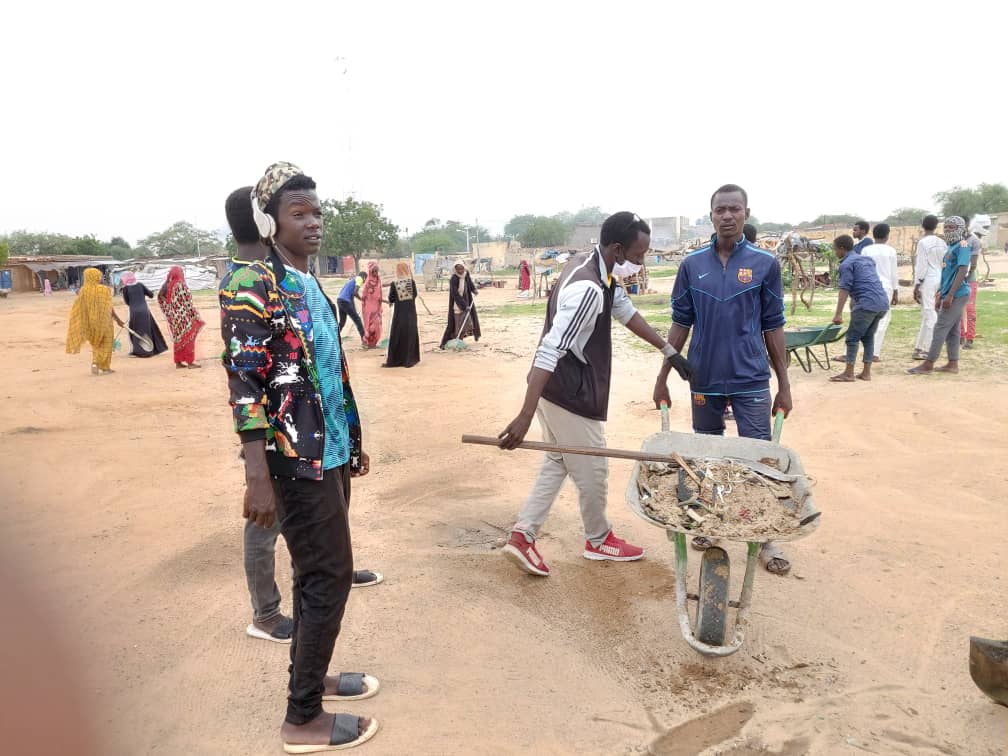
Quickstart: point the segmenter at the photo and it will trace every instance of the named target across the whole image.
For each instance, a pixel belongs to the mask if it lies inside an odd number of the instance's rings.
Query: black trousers
[[[280,527],[292,559],[294,573],[292,595],[294,627],[290,652],[288,708],[285,721],[298,725],[304,723],[321,714],[324,678],[328,672],[352,583],[353,559],[348,520],[348,507],[351,479],[348,465],[325,471],[323,480],[273,479]]]
[[[364,327],[360,316],[358,313],[354,302],[338,299],[337,304],[339,312],[339,328],[341,333],[348,317],[350,318],[355,325],[362,339],[364,334]]]

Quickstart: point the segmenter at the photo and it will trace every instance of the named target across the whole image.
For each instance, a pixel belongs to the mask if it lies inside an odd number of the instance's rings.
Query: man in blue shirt
[[[864,248],[874,243],[872,238],[868,234],[871,225],[866,220],[857,220],[853,226],[852,231],[853,240],[856,242],[852,251],[856,254],[861,254]]]
[[[692,330],[688,358],[693,374],[691,382],[693,430],[698,433],[722,435],[725,429],[724,409],[730,399],[739,436],[771,440],[771,416],[781,410],[786,416],[792,408],[783,328],[785,323],[782,280],[779,263],[774,255],[748,242],[742,231],[749,216],[747,192],[737,185],[729,184],[718,189],[711,197],[711,219],[716,232],[714,240],[685,258],[678,271],[671,300],[673,322],[668,341],[674,349],[681,352]],[[791,565],[774,543],[767,543],[761,553],[761,560],[768,570],[783,575]],[[670,366],[664,365],[658,376],[654,392],[655,403],[671,402],[666,382]],[[778,391],[771,404],[770,383],[771,364],[777,377]],[[695,548],[708,548],[712,542],[700,536],[692,541]]]
[[[912,374],[921,374],[933,372],[957,373],[960,350],[960,341],[959,325],[970,298],[970,286],[966,281],[971,265],[971,248],[964,239],[966,226],[964,219],[958,216],[952,216],[943,221],[943,233],[948,249],[943,259],[939,292],[935,295],[935,305],[938,315],[933,331],[932,342],[926,360],[918,367],[908,370]],[[935,368],[934,364],[940,355],[943,342],[946,346],[948,361],[944,367]]]
[[[866,381],[871,381],[871,370],[874,354],[874,337],[879,324],[889,309],[889,298],[881,285],[874,258],[854,253],[855,244],[852,236],[842,235],[833,240],[833,249],[840,260],[839,273],[839,295],[833,322],[838,325],[843,324],[843,310],[849,296],[852,302],[849,326],[846,337],[846,371],[829,379],[834,382],[851,382],[855,381],[854,370],[859,342],[864,346],[863,370],[856,378]]]
[[[337,297],[337,305],[339,312],[339,330],[342,331],[348,317],[355,324],[363,344],[364,327],[354,301],[355,297],[360,300],[359,290],[364,280],[362,276],[355,275],[342,287]]]

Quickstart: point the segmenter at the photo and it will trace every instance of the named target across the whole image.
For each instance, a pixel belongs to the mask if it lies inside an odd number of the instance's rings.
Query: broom
[[[465,342],[460,337],[464,330],[475,303],[473,302],[466,311],[466,315],[458,331],[455,339],[452,339],[446,342],[443,348],[458,351],[466,350],[468,348]]]

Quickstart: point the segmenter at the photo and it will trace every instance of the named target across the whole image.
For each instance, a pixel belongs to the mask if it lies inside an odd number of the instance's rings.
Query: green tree
[[[113,257],[118,260],[125,260],[136,256],[133,249],[117,245],[109,244],[105,245],[103,254]]]
[[[442,227],[432,227],[413,235],[409,240],[409,248],[415,253],[431,253],[439,251],[450,255],[465,251],[465,238]]]
[[[1008,209],[1008,187],[1000,183],[995,184],[981,184],[975,189],[967,187],[955,186],[950,189],[936,193],[934,198],[941,208],[941,214],[946,217],[954,215],[963,216],[973,216],[979,213],[985,213],[996,212]]]
[[[106,252],[106,248],[104,244],[91,235],[76,237],[72,240],[68,254],[96,257],[97,256],[104,256]]]
[[[919,226],[926,215],[931,214],[931,212],[921,208],[905,207],[901,207],[894,210],[885,218],[883,222],[895,226],[904,226],[908,225]]]
[[[863,219],[863,216],[845,213],[843,214],[823,214],[811,221],[804,222],[798,225],[799,228],[805,228],[829,225],[853,225],[854,222]]]
[[[6,241],[0,241],[0,266],[3,266],[7,261],[9,257],[9,243]]]
[[[584,207],[574,213],[572,219],[575,224],[580,223],[601,224],[609,215],[596,205],[589,207]]]
[[[493,240],[493,235],[484,227],[477,225],[466,226],[455,221],[448,221],[443,224],[436,218],[426,222],[423,230],[412,236],[408,241],[408,248],[416,253],[431,253],[437,251],[449,254],[456,254],[466,251],[466,244],[467,228],[470,247],[478,241],[484,242]]]
[[[554,217],[537,216],[518,238],[523,247],[537,247],[558,246],[565,243],[569,235],[570,230],[566,224]]]
[[[164,231],[152,234],[138,241],[138,251],[142,249],[157,257],[185,257],[197,255],[212,255],[224,253],[225,249],[219,237],[212,232],[197,228],[187,221],[179,221]]]
[[[1002,183],[990,184],[983,183],[978,186],[978,191],[980,195],[982,210],[979,212],[990,213],[994,213],[1008,210],[1008,186]]]
[[[504,236],[517,238],[524,234],[533,223],[537,216],[530,214],[525,214],[512,217],[504,227]]]
[[[11,256],[47,256],[69,254],[73,241],[71,237],[61,234],[29,232],[25,230],[18,230],[2,237],[9,245],[9,252]]]
[[[380,256],[395,246],[398,240],[398,227],[387,219],[382,212],[382,206],[348,197],[345,201],[329,199],[322,203],[324,225],[321,254],[331,256],[353,256],[355,268],[359,272],[359,262],[362,255],[368,252],[376,252]]]

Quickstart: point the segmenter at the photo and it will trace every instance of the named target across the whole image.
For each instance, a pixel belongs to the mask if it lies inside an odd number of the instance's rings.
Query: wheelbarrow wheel
[[[710,547],[704,552],[700,567],[699,586],[695,633],[696,640],[712,646],[720,646],[724,644],[730,575],[730,563],[726,551],[719,547]]]

